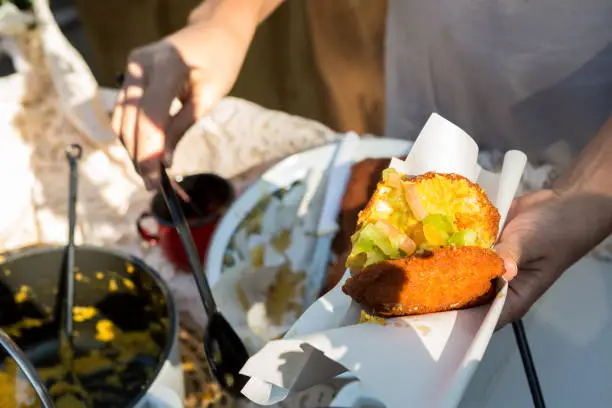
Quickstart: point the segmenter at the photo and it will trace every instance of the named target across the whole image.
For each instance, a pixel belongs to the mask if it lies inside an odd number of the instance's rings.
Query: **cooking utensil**
[[[241,369],[249,358],[247,351],[241,339],[219,311],[204,273],[203,267],[191,234],[190,230],[171,182],[164,167],[161,168],[161,190],[186,253],[191,270],[194,275],[199,292],[208,318],[207,328],[204,337],[204,350],[212,372],[219,384],[228,392],[237,397],[242,397],[241,390],[246,383],[248,379],[240,374]]]
[[[73,316],[74,294],[74,275],[75,249],[74,236],[76,224],[76,207],[78,180],[78,161],[82,155],[82,147],[77,144],[71,144],[66,149],[65,153],[70,167],[69,180],[68,215],[68,241],[65,249],[64,264],[61,272],[60,283],[60,287],[58,291],[59,300],[56,304],[58,309],[60,327],[59,336],[59,352],[60,360],[66,372],[64,380],[69,383],[80,385],[80,381],[74,373],[74,358],[75,350],[73,342]],[[82,394],[79,393],[74,396],[91,406],[91,402]]]
[[[545,404],[541,388],[531,353],[522,319],[520,319],[512,323],[515,338],[521,357],[527,380],[529,385],[530,391],[535,408],[545,408]]]
[[[108,371],[96,362],[79,375],[83,389],[93,396],[95,406],[130,408],[183,408],[184,394],[183,370],[180,365],[178,331],[178,315],[169,289],[163,279],[148,265],[141,260],[119,251],[87,245],[75,245],[75,264],[81,277],[75,281],[75,306],[90,306],[98,312],[89,320],[74,322],[74,329],[80,334],[73,339],[78,351],[76,358],[88,355],[91,350],[100,348],[97,326],[101,320],[111,321],[116,330],[114,336],[120,342],[132,338],[131,345],[125,345],[133,351],[123,355],[130,358],[126,368],[114,376],[115,364]],[[31,364],[38,369],[52,368],[58,365],[58,326],[45,311],[53,308],[58,299],[54,291],[63,272],[65,246],[43,246],[23,249],[6,255],[5,263],[0,264],[0,327],[8,328],[25,319],[34,319],[43,322],[42,326],[23,327],[18,335],[12,335],[15,342],[23,351]],[[31,296],[24,303],[16,303],[13,294],[22,286],[30,288]],[[115,384],[107,383],[105,379],[118,376],[120,381]],[[113,341],[107,343],[105,349],[119,350]],[[111,356],[101,349],[103,356]],[[128,337],[121,340],[123,333]],[[53,383],[57,380],[47,379]]]
[[[35,392],[39,400],[44,408],[55,408],[48,392],[37,372],[23,352],[4,331],[0,329],[0,346],[2,346],[6,352],[16,363],[19,368],[23,373]]]
[[[72,345],[73,325],[74,284],[74,274],[75,248],[74,237],[76,222],[76,207],[78,183],[78,161],[82,155],[82,147],[77,144],[71,144],[66,149],[66,157],[69,163],[70,170],[69,181],[68,216],[69,227],[68,230],[68,241],[66,246],[65,259],[65,263],[61,277],[61,290],[58,291],[61,301],[56,304],[60,305],[60,319],[61,329],[60,338],[62,343]]]

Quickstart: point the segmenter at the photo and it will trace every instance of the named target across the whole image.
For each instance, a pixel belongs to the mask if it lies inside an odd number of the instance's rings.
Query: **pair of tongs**
[[[248,379],[246,376],[241,375],[240,371],[249,357],[243,342],[218,309],[205,275],[200,257],[178,197],[165,168],[161,167],[161,191],[168,207],[174,225],[180,237],[187,256],[189,265],[195,279],[208,319],[207,328],[204,335],[204,349],[207,360],[213,374],[221,387],[234,396],[241,397],[241,391]]]

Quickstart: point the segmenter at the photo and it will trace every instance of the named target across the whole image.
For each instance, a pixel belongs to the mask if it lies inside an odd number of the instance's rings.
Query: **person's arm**
[[[515,200],[496,250],[505,260],[507,272],[506,277],[511,280],[505,307],[499,322],[500,327],[524,315],[529,309],[569,267],[584,256],[612,233],[612,118],[610,118],[590,142],[567,172],[554,182],[552,190],[537,191]]]
[[[569,170],[560,177],[555,183],[555,187],[567,193],[572,194],[585,192],[607,196],[612,196],[612,115],[595,136],[581,153],[576,161]]]
[[[173,151],[183,135],[196,120],[207,112],[230,91],[235,82],[258,24],[280,4],[282,0],[208,0],[192,12],[186,27],[157,42],[133,51],[129,57],[123,85],[112,117],[112,127],[125,146],[137,170],[143,178],[147,190],[159,187],[160,164],[170,165]],[[170,116],[170,106],[175,97],[181,101],[182,107],[178,113]]]
[[[568,221],[569,225],[568,234],[583,238],[570,252],[574,256],[583,255],[612,233],[612,118],[611,116],[581,153],[573,165],[553,183],[553,189],[558,193],[568,209]]]
[[[216,15],[223,15],[225,14],[232,15],[237,21],[242,20],[250,25],[254,24],[255,26],[265,20],[284,0],[207,0],[192,11],[189,17],[189,24],[196,23],[202,19],[207,20]]]

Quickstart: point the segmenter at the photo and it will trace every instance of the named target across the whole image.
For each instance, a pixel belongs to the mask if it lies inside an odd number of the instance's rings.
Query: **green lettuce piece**
[[[457,231],[453,223],[450,218],[442,214],[431,214],[423,219],[423,230],[426,241],[430,244],[435,246],[442,245],[446,245],[449,238]]]
[[[378,248],[374,248],[374,250],[369,253],[367,259],[367,260],[364,265],[364,267],[366,267],[373,264],[384,261],[384,260],[388,259],[383,252],[378,249]]]
[[[368,252],[377,247],[381,250],[383,254],[389,257],[398,256],[398,250],[397,245],[393,245],[390,239],[383,231],[372,224],[366,224],[360,232],[356,243],[353,248],[353,252]]]
[[[442,214],[431,214],[427,216],[422,221],[424,225],[430,225],[434,227],[441,232],[449,235],[457,231],[452,221],[449,217]]]
[[[399,243],[395,242],[400,238],[393,239],[385,234],[384,231],[372,224],[366,224],[360,231],[353,235],[352,239],[353,243],[352,251],[347,260],[347,266],[356,268],[365,267],[378,262],[388,259],[396,259],[400,257]]]
[[[476,244],[477,236],[476,232],[472,230],[466,229],[467,230],[462,230],[451,235],[447,242],[449,245],[460,246],[472,246]]]

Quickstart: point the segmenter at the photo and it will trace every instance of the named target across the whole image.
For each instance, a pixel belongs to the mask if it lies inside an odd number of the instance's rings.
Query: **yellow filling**
[[[473,186],[463,179],[450,180],[446,177],[438,175],[418,183],[403,179],[401,175],[393,169],[385,169],[383,173],[383,179],[370,204],[359,216],[358,229],[351,238],[352,250],[347,260],[347,266],[355,271],[381,261],[406,257],[417,251],[444,246],[488,246],[490,239],[487,232],[481,229],[464,228],[460,226],[474,224],[474,217],[482,211],[480,201],[474,195]]]
[[[89,306],[73,306],[73,320],[76,322],[83,322],[92,318],[97,314],[96,308]]]

